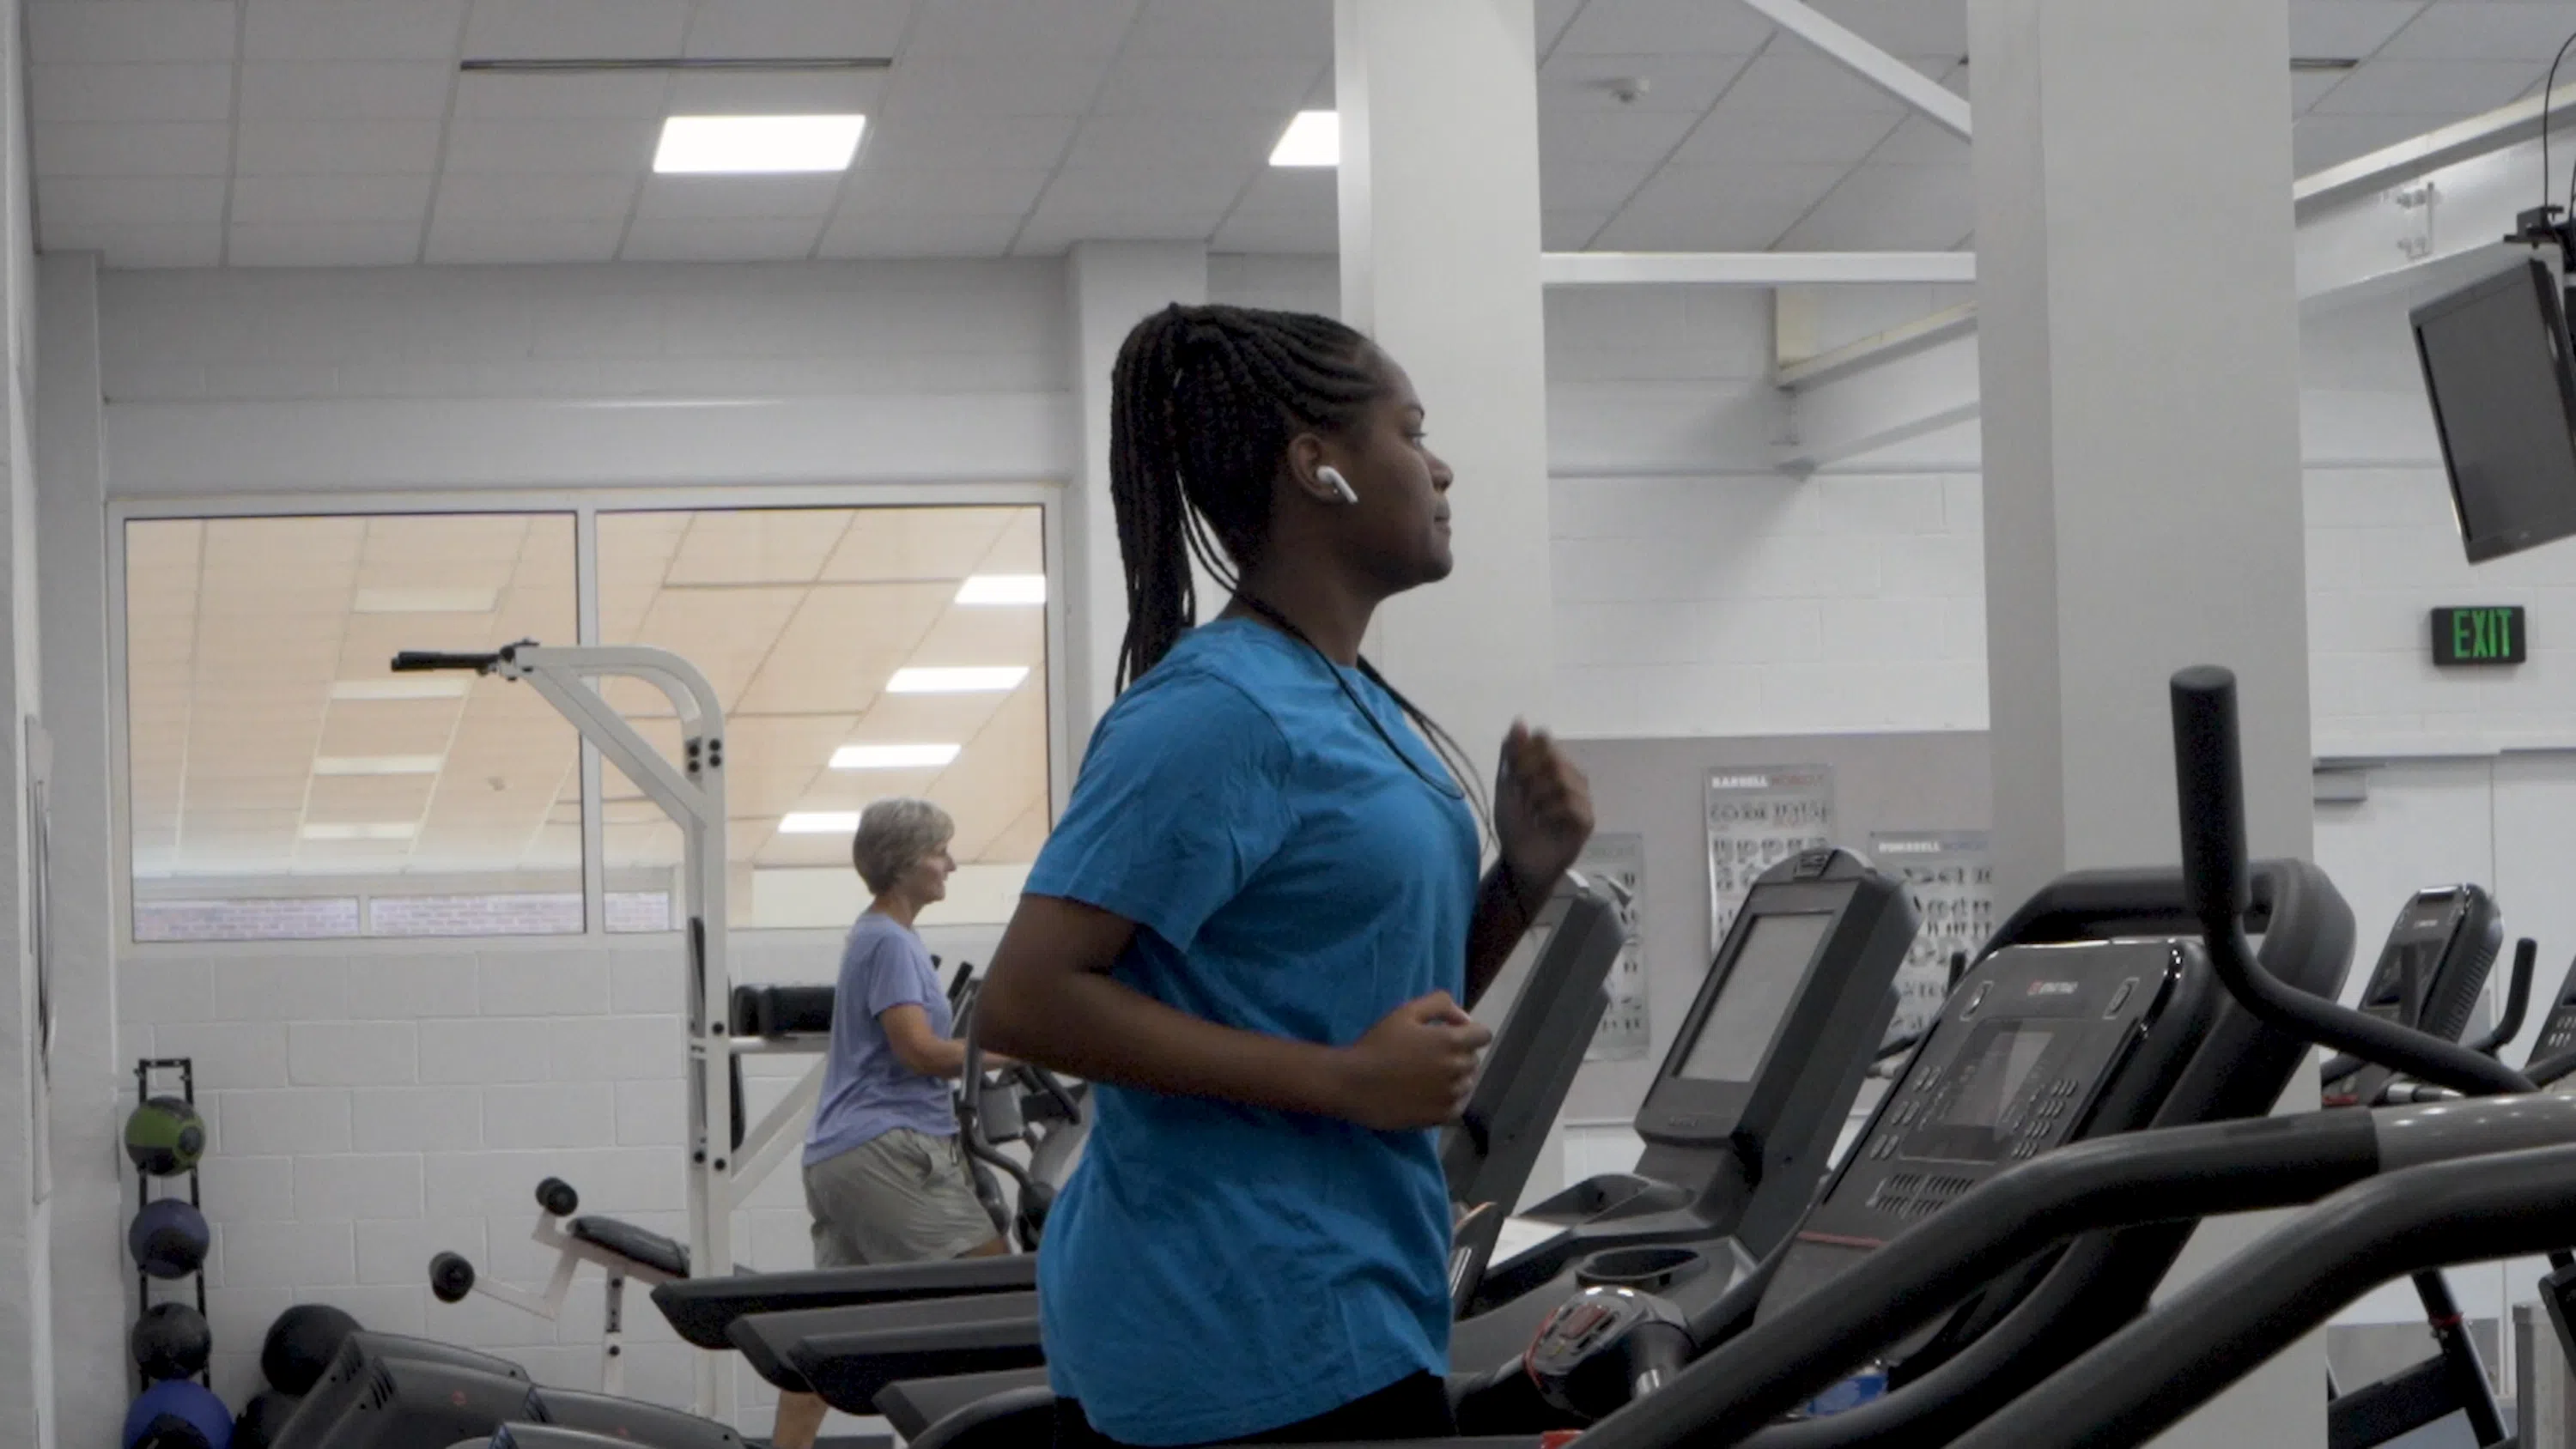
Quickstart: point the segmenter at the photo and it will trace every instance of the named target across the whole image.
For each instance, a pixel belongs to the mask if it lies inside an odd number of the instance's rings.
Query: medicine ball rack
[[[175,1071],[179,1075],[181,1099],[195,1107],[193,1058],[138,1058],[135,1068],[137,1104],[151,1100],[153,1075],[157,1072]],[[154,1305],[151,1276],[138,1265],[135,1271],[138,1283],[137,1316]],[[206,1274],[202,1263],[192,1274],[196,1309],[202,1318],[207,1310]],[[185,1173],[189,1206],[202,1209],[198,1166],[192,1163]],[[152,1175],[137,1167],[138,1209],[154,1200]],[[144,1386],[141,1366],[129,1363],[129,1370],[138,1391]],[[205,1386],[211,1388],[211,1366],[194,1376]]]
[[[722,1274],[733,1262],[732,1215],[800,1144],[806,1123],[819,1100],[824,1063],[819,1056],[784,1099],[745,1134],[735,1129],[738,1100],[733,1081],[736,1058],[753,1054],[817,1053],[816,1040],[746,1038],[732,1032],[728,943],[724,719],[719,698],[701,670],[676,653],[648,646],[546,646],[527,639],[491,652],[402,651],[391,661],[392,672],[466,671],[529,685],[664,811],[681,831],[684,849],[683,886],[686,912],[687,1192],[689,1261],[700,1275]],[[681,730],[680,763],[667,759],[603,696],[598,680],[628,678],[653,687],[669,701]],[[699,1353],[694,1366],[696,1413],[729,1421],[733,1412],[733,1378],[714,1353]]]

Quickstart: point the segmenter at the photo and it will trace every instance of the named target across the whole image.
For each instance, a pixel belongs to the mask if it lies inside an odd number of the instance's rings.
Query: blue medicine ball
[[[164,1198],[145,1204],[128,1229],[128,1247],[133,1260],[147,1275],[162,1279],[179,1279],[197,1271],[203,1264],[211,1242],[209,1225],[196,1207],[178,1198]]]
[[[169,1380],[152,1384],[134,1401],[123,1424],[122,1449],[229,1449],[234,1424],[230,1412],[212,1391],[192,1380]]]

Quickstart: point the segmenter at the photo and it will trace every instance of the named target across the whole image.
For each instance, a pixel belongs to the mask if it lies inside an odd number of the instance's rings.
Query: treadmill
[[[2466,1029],[2502,943],[2502,917],[2491,895],[2473,883],[2420,889],[2401,909],[2364,992],[2360,1009],[2369,1014],[2455,1042]],[[2324,1105],[2372,1105],[2395,1077],[2393,1069],[2342,1053],[2328,1060],[2319,1074]]]
[[[1506,962],[1473,1013],[1497,1030],[1462,1120],[1444,1135],[1442,1157],[1453,1200],[1469,1207],[1493,1201],[1508,1209],[1526,1179],[1607,1007],[1606,979],[1626,941],[1615,908],[1602,888],[1571,873],[1541,910],[1522,946]],[[947,1312],[976,1320],[994,1316],[995,1302],[968,1304],[969,1298],[998,1300],[1003,1317],[1034,1317],[1035,1256],[1025,1255],[673,1281],[656,1286],[652,1300],[687,1343],[712,1352],[740,1348],[757,1372],[782,1390],[805,1391],[805,1380],[778,1350],[785,1337],[742,1328],[752,1316],[805,1318],[822,1310],[951,1300]]]
[[[1642,1287],[1701,1250],[1747,1263],[1778,1245],[1812,1197],[1895,1008],[1894,981],[1918,926],[1903,885],[1842,850],[1815,850],[1778,863],[1755,884],[1700,988],[1634,1122],[1646,1145],[1634,1172],[1599,1175],[1537,1204],[1502,1225],[1500,1247],[1458,1299],[1452,1362],[1479,1366],[1520,1350],[1578,1280],[1578,1265],[1625,1273]],[[1013,1329],[961,1308],[947,1313],[841,1315],[826,1327],[746,1319],[742,1332],[770,1339],[828,1401],[850,1412],[880,1412],[907,1437],[992,1393],[1032,1399],[1045,1393],[1033,1316]]]

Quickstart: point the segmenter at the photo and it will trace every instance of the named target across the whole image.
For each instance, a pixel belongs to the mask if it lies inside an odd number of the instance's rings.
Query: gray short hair
[[[856,869],[871,894],[883,895],[905,873],[944,847],[954,835],[954,820],[938,805],[919,798],[897,797],[874,802],[865,807],[853,839],[852,858]]]

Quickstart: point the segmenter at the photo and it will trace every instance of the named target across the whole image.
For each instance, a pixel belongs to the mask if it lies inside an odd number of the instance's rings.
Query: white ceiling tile
[[[740,218],[721,220],[664,218],[635,220],[629,231],[619,257],[631,261],[739,261],[800,259],[808,255],[823,226],[820,216],[812,219]]]
[[[845,205],[850,210],[903,213],[1023,214],[1035,204],[1053,172],[1044,169],[972,167],[940,168],[897,168],[863,164],[850,176]]]
[[[2376,114],[2368,115],[2336,115],[2313,111],[2297,119],[2293,128],[2294,170],[2304,176],[2420,135],[2434,124],[2424,116]]]
[[[1329,0],[1144,0],[1126,48],[1133,53],[1204,58],[1278,56],[1329,60],[1333,53],[1333,7]]]
[[[1811,0],[1815,8],[1892,55],[1967,55],[1966,0]]]
[[[929,0],[918,6],[901,66],[908,66],[917,58],[975,56],[1011,53],[1109,57],[1118,51],[1137,8],[1136,0],[1090,0],[1070,5],[1061,0]]]
[[[2425,8],[2423,0],[2289,0],[2291,49],[2294,56],[2359,59],[2369,57]]]
[[[1055,255],[1079,240],[1179,241],[1206,241],[1224,218],[1221,209],[1196,210],[1127,208],[1098,209],[1070,206],[1044,207],[1032,214],[1013,251],[1018,255]]]
[[[839,198],[844,177],[838,173],[823,175],[764,176],[649,176],[644,182],[636,210],[638,221],[673,219],[717,221],[750,218],[820,218],[831,212]]]
[[[945,166],[973,166],[1007,169],[1052,169],[1060,162],[1081,120],[1078,115],[1006,115],[890,110],[883,118],[872,118],[858,164],[863,167],[918,168]]]
[[[41,174],[104,176],[222,176],[230,168],[231,128],[223,123],[192,122],[144,123],[101,122],[97,123],[63,123],[36,128],[31,139],[36,169]]]
[[[689,26],[685,54],[695,57],[737,58],[843,58],[893,55],[914,7],[913,0],[699,0]]]
[[[1974,189],[1966,167],[1860,166],[1779,240],[1782,249],[1845,250],[1939,250],[1954,247],[1974,229]]]
[[[1108,58],[1050,51],[1039,54],[965,57],[917,57],[908,53],[889,76],[885,107],[889,115],[909,113],[1020,115],[1075,115],[1087,111],[1107,72]]]
[[[1243,192],[1237,205],[1239,210],[1278,211],[1306,211],[1330,218],[1338,214],[1338,172],[1323,168],[1265,168]]]
[[[222,177],[89,177],[61,176],[38,179],[36,190],[38,214],[49,227],[57,222],[90,230],[110,226],[201,226],[221,221],[227,184]]]
[[[1151,113],[1169,116],[1222,111],[1258,112],[1279,126],[1300,107],[1325,63],[1302,57],[1239,57],[1205,58],[1148,54],[1129,51],[1111,68],[1094,110],[1095,114]]]
[[[154,226],[117,223],[101,227],[75,226],[47,216],[40,220],[39,232],[42,245],[49,251],[100,251],[106,266],[122,268],[207,267],[221,262],[223,233],[220,221],[193,225]]]
[[[2459,61],[2373,60],[2363,65],[2317,104],[2312,114],[2403,114],[2425,117],[2461,118],[2504,105],[2541,76],[2546,67],[2546,58],[2522,63]]]
[[[1596,158],[1580,162],[1541,159],[1541,201],[1544,209],[1559,211],[1598,211],[1606,215],[1623,206],[1658,169],[1659,157]]]
[[[1704,112],[1753,58],[1749,55],[1595,55],[1559,54],[1540,66],[1539,81],[1542,125],[1552,115],[1583,111],[1626,113],[1653,111]],[[1643,79],[1648,87],[1633,101],[1620,100],[1613,83]]]
[[[295,175],[363,173],[431,173],[438,165],[440,124],[435,120],[389,121],[246,120],[240,124],[236,168],[240,174]]]
[[[658,72],[607,72],[540,74],[484,72],[463,73],[457,77],[455,115],[458,120],[493,120],[658,119],[666,113],[671,77]]]
[[[881,110],[887,77],[883,71],[832,71],[822,72],[680,74],[672,78],[669,106],[670,114],[874,114]]]
[[[225,61],[234,59],[239,15],[234,6],[205,0],[41,0],[26,7],[30,59],[36,64]]]
[[[220,63],[160,63],[152,64],[37,65],[30,68],[31,105],[37,125],[90,121],[229,121],[232,101],[232,66]]]
[[[416,223],[303,223],[289,226],[234,226],[230,232],[226,259],[235,266],[360,266],[409,265],[417,260],[421,230]]]
[[[427,209],[435,177],[424,175],[341,175],[241,176],[234,179],[231,217],[235,227],[283,227],[316,222],[404,222],[416,227]]]
[[[468,0],[247,0],[244,54],[250,60],[455,60]]]
[[[1538,52],[1543,58],[1556,46],[1561,35],[1584,4],[1586,0],[1534,0],[1535,39]]]
[[[432,222],[423,259],[431,264],[606,262],[613,259],[626,226],[623,216],[602,220],[554,220],[456,216],[442,207]]]
[[[1751,54],[1761,49],[1775,27],[1745,6],[1729,3],[1711,4],[1696,0],[1590,0],[1558,39],[1555,53],[1629,55],[1662,54]]]
[[[455,121],[449,129],[446,163],[450,174],[643,173],[649,168],[659,127],[647,121]]]
[[[1213,112],[1176,125],[1170,118],[1146,115],[1095,115],[1084,120],[1064,161],[1067,168],[1114,168],[1179,167],[1236,171],[1238,183],[1266,164],[1283,122],[1280,116]]]
[[[1069,207],[1089,211],[1137,210],[1147,212],[1165,211],[1189,214],[1212,212],[1220,216],[1232,207],[1252,175],[1249,167],[1240,173],[1224,170],[1185,171],[1174,167],[1068,167],[1058,174],[1039,204],[1041,210]]]
[[[825,258],[894,258],[936,256],[998,257],[1006,253],[1025,216],[1020,212],[978,214],[912,210],[875,215],[852,209],[839,215],[824,232],[817,254]]]
[[[1239,210],[1225,220],[1209,243],[1212,250],[1223,252],[1306,255],[1335,253],[1339,247],[1337,220],[1330,212],[1319,217],[1310,211]]]
[[[1905,104],[1838,64],[1805,47],[1801,41],[1794,50],[1779,46],[1755,59],[1717,105],[1716,113],[1759,110],[1801,112],[1866,111],[1897,115],[1906,112]]]
[[[1845,167],[1768,165],[1759,167],[1665,168],[1605,229],[1594,245],[1610,249],[1729,250],[1766,248],[1819,201],[1847,174]]]
[[[464,56],[471,59],[664,58],[680,54],[690,10],[689,0],[475,0],[465,28]]]
[[[246,119],[325,120],[439,120],[446,115],[451,84],[457,77],[453,66],[442,62],[253,62],[241,67],[241,115]]]
[[[1606,211],[1583,212],[1550,210],[1542,213],[1542,245],[1548,251],[1566,251],[1582,249],[1588,246],[1591,238],[1610,220],[1611,213]]]
[[[1881,112],[1794,112],[1745,109],[1722,105],[1674,153],[1673,164],[1684,166],[1756,166],[1766,164],[1856,165],[1890,140],[1903,124],[1897,116]],[[1965,160],[1965,143],[1960,142],[1956,159]],[[1931,126],[1935,135],[1947,138],[1948,133]]]
[[[1968,165],[1970,156],[1969,143],[1919,115],[1909,115],[1869,157],[1874,162],[1889,164],[1927,165]]]
[[[1539,135],[1542,166],[1568,167],[1606,161],[1628,166],[1651,165],[1661,161],[1700,122],[1697,114],[1669,111],[1583,111],[1541,113]]]
[[[2292,75],[2292,115],[2304,115],[2346,78],[2344,72],[2297,72]]]
[[[438,224],[450,220],[513,220],[559,222],[614,222],[621,227],[633,206],[641,179],[635,175],[597,174],[450,174],[441,179],[435,210]]]
[[[2539,69],[2576,27],[2576,10],[2564,3],[2515,3],[2511,0],[2485,0],[2471,4],[2432,4],[2382,46],[2377,58],[2391,60],[2476,60],[2534,62]]]

